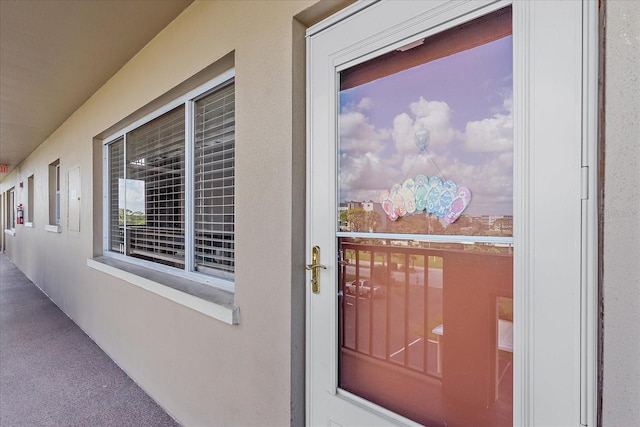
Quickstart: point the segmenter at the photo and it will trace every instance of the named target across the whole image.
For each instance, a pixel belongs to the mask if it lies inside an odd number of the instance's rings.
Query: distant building
[[[370,200],[361,202],[357,201],[341,202],[338,209],[338,216],[344,211],[354,209],[362,209],[367,212],[376,212],[378,215],[378,225],[375,230],[369,230],[369,232],[373,232],[377,231],[380,232],[386,230],[388,218],[380,203],[378,203]],[[340,227],[341,231],[349,231],[349,225],[341,222]]]
[[[478,217],[473,217],[473,221],[478,223],[483,230],[494,230],[498,231],[503,230],[513,230],[513,215],[483,215]]]
[[[366,202],[362,202],[361,205],[364,210],[368,212],[370,212],[374,210],[374,202],[372,201],[368,201]]]

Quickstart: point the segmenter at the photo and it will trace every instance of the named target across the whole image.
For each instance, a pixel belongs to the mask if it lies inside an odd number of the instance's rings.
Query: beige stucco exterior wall
[[[316,1],[270,1],[214,2],[194,2],[77,111],[2,183],[2,192],[16,184],[17,202],[25,203],[27,176],[35,174],[36,215],[33,228],[17,227],[15,236],[5,235],[6,254],[74,320],[143,388],[183,425],[289,426],[292,418],[299,423],[304,412],[303,367],[304,304],[292,311],[292,299],[299,305],[304,284],[303,266],[304,240],[304,116],[292,106],[303,107],[304,26],[294,22],[294,16]],[[101,183],[94,180],[93,138],[229,53],[234,51],[236,76],[236,249],[235,305],[240,308],[240,324],[233,327],[86,266],[94,250],[93,219],[100,221],[102,212],[93,210],[94,192],[99,195]],[[44,232],[47,223],[48,165],[59,158],[62,172],[62,233]],[[79,166],[82,179],[80,233],[67,230],[68,171]],[[20,181],[26,182],[24,190],[17,188]]]
[[[604,426],[640,426],[640,185],[640,83],[640,3],[626,0],[611,0],[606,2],[605,99],[605,120],[604,229],[603,284],[603,324],[604,328],[602,417]]]

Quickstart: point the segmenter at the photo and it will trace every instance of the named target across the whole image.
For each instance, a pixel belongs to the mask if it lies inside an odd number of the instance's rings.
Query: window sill
[[[16,232],[15,234],[15,229],[6,229],[5,228],[4,233],[8,235],[15,236]]]
[[[45,225],[45,231],[55,233],[60,233],[61,231],[61,227],[58,225]]]
[[[34,224],[31,222],[27,222],[24,224],[26,228],[34,228]]]
[[[102,256],[86,260],[89,267],[118,278],[141,288],[228,324],[235,325],[239,324],[239,308],[233,305],[233,294],[219,289],[190,280],[173,276],[147,268],[109,257]]]

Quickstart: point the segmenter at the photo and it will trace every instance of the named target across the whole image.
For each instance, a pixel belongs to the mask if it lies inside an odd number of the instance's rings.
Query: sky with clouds
[[[465,213],[471,215],[512,215],[513,128],[512,107],[512,36],[486,44],[340,92],[339,138],[339,201],[378,201],[381,191],[390,189],[392,185],[421,174],[452,180],[459,186],[466,186],[471,190],[472,200]],[[425,129],[430,133],[425,152],[416,144],[416,132]]]

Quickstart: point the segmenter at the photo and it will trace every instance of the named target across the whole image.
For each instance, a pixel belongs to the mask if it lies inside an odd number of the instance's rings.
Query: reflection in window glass
[[[7,217],[8,221],[8,229],[15,229],[16,221],[16,211],[15,196],[15,192],[14,187],[7,192],[7,201],[8,213]]]
[[[60,225],[60,161],[58,158],[57,160],[49,164],[48,170],[49,194],[49,225]]]
[[[185,164],[184,143],[184,106],[180,106],[149,122],[129,132],[126,138],[126,178],[127,238],[126,247],[127,255],[176,267],[184,267],[184,240],[185,228],[184,209]],[[144,208],[144,224],[130,223],[136,211],[139,216]]]
[[[513,223],[512,48],[510,7],[341,71],[338,159],[338,243],[342,262],[338,277],[342,297],[339,310],[339,387],[424,425],[510,426],[512,422],[513,360]]]
[[[513,146],[512,87],[512,38],[510,32],[510,11],[506,9],[476,22],[430,38],[410,49],[394,51],[341,73],[339,128],[339,230],[347,232],[512,236],[513,220],[512,180]]]
[[[35,192],[34,175],[30,175],[28,178],[27,187],[27,203],[26,222],[34,223],[34,193]]]
[[[60,169],[60,165],[58,164],[55,169],[55,177],[56,181],[55,182],[55,224],[60,226],[61,210],[61,192]]]
[[[145,206],[145,181],[132,179],[118,179],[119,209],[118,221],[119,225],[124,225],[125,219],[128,226],[146,225]]]
[[[339,313],[339,384],[341,388],[416,421],[426,424],[445,419],[449,425],[511,425],[513,381],[513,252],[510,246],[481,243],[436,243],[401,240],[355,239],[340,237],[339,243],[343,261],[338,275],[342,297]]]

